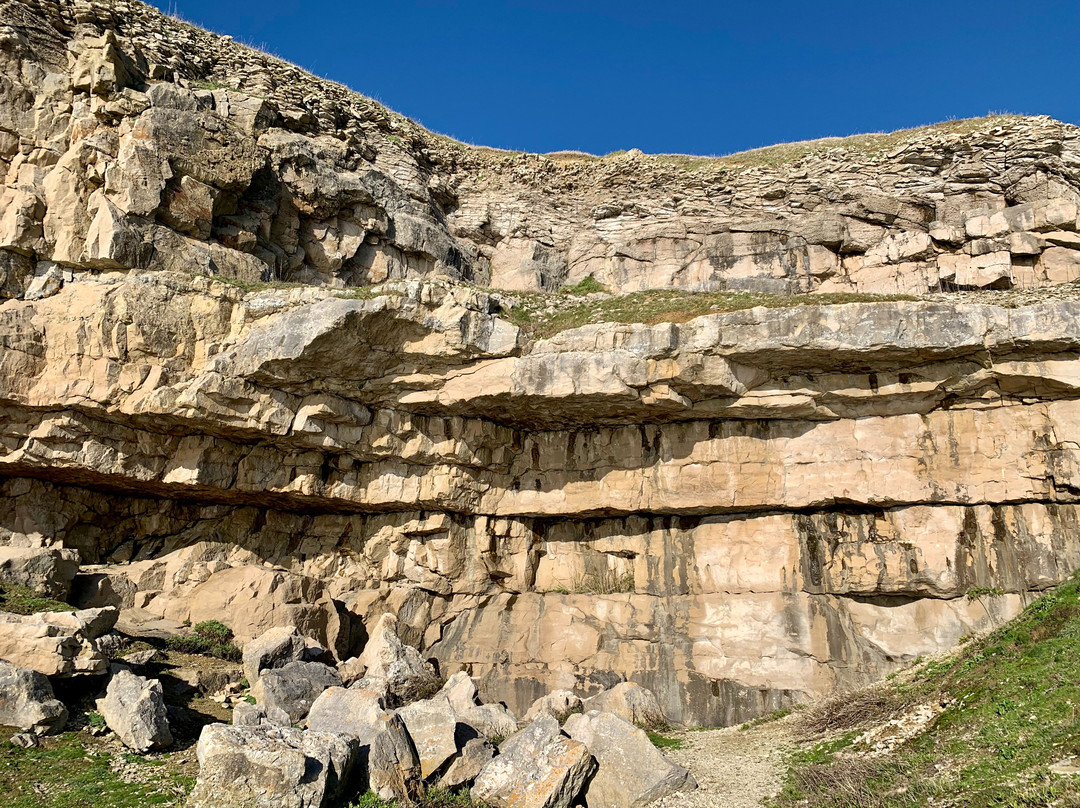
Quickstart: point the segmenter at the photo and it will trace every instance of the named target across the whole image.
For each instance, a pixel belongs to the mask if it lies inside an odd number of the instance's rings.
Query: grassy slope
[[[829,740],[809,744],[793,755],[784,790],[773,805],[815,808],[909,808],[913,806],[1080,806],[1080,776],[1056,776],[1047,769],[1050,764],[1080,753],[1080,581],[1075,578],[1037,600],[1022,615],[983,640],[974,641],[944,661],[930,662],[879,687],[824,704],[806,718],[805,730],[825,734]],[[857,737],[866,728],[906,714],[914,705],[948,704],[929,729],[879,758],[861,755]]]

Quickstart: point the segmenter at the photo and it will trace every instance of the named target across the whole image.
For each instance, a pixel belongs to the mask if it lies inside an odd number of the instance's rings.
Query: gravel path
[[[684,740],[685,746],[679,750],[663,750],[666,757],[690,770],[700,785],[697,791],[673,795],[656,803],[657,808],[760,808],[764,799],[780,791],[784,752],[793,745],[788,720],[773,721],[742,732],[737,727],[715,730],[672,734]]]

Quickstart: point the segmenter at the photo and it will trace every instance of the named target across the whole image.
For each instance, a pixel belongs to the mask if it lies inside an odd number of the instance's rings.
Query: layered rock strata
[[[1051,286],[1079,278],[1077,128],[1045,119],[999,119],[902,136],[886,151],[820,148],[777,165],[626,157],[531,156],[472,149],[435,136],[351,92],[132,2],[0,1],[0,295],[0,544],[74,548],[126,611],[194,622],[226,616],[241,643],[276,625],[293,625],[346,658],[361,652],[374,617],[395,612],[399,633],[448,674],[463,669],[478,678],[486,701],[504,700],[520,715],[539,696],[564,687],[588,697],[626,678],[652,688],[669,718],[690,723],[727,723],[874,678],[1015,614],[1027,597],[1080,567],[1076,509],[1080,500],[1080,295],[1066,291],[1013,308],[969,302],[961,292],[929,299],[750,309],[655,325],[588,324],[537,341],[510,320],[507,296],[475,287],[551,289],[592,276],[616,292],[652,288],[883,292]],[[298,286],[252,288],[271,279]]]

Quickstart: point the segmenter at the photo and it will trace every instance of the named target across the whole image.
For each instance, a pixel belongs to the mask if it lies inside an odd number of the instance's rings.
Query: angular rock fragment
[[[493,758],[497,751],[493,745],[483,738],[473,738],[466,743],[459,754],[441,776],[438,783],[440,787],[452,791],[471,785],[483,769]]]
[[[44,596],[58,600],[67,600],[75,577],[79,569],[80,557],[78,551],[69,549],[51,548],[0,547],[0,581],[27,587]]]
[[[696,782],[687,770],[669,761],[656,749],[645,732],[616,715],[593,711],[568,717],[564,730],[571,738],[584,744],[597,762],[596,771],[587,784],[583,795],[590,808],[641,808],[669,794],[697,788]]]
[[[291,723],[296,723],[306,716],[314,700],[329,687],[340,687],[342,682],[336,669],[318,662],[297,662],[293,661],[279,668],[264,670],[250,692],[259,704],[265,704],[268,709],[280,709],[288,715]]]
[[[290,727],[292,723],[289,714],[278,708],[241,701],[233,706],[232,717],[232,725],[237,726],[251,727],[256,726],[269,726]]]
[[[306,646],[305,640],[294,627],[281,626],[270,629],[244,646],[243,655],[243,663],[245,675],[250,683],[255,684],[263,670],[282,667],[290,662],[302,661]]]
[[[431,665],[423,660],[416,649],[403,643],[397,636],[397,617],[387,612],[380,617],[359,659],[366,669],[364,679],[368,681],[365,688],[384,687],[392,704],[402,704],[430,692],[440,681]]]
[[[515,734],[519,729],[517,720],[507,707],[501,704],[486,704],[473,707],[463,712],[458,715],[459,721],[472,727],[482,736],[488,740],[497,744]]]
[[[189,798],[186,808],[328,808],[344,795],[356,757],[356,741],[350,738],[334,734],[273,727],[239,727],[212,723],[202,730],[196,750],[200,768],[196,785]]]
[[[417,750],[402,720],[397,714],[387,711],[381,694],[354,686],[348,689],[332,687],[323,692],[314,702],[308,714],[309,731],[346,735],[357,740],[359,779],[383,799],[404,801],[408,804],[422,793],[422,770]]]
[[[97,700],[97,710],[103,717],[107,726],[114,732],[126,746],[140,753],[168,747],[174,742],[170,729],[160,681],[156,679],[148,679],[121,669],[113,675],[106,690],[106,697]]]
[[[476,730],[465,724],[460,723],[448,697],[441,694],[432,699],[416,701],[397,710],[417,749],[424,779],[428,779],[439,772],[448,761],[452,759],[467,742],[478,736]]]
[[[585,745],[562,734],[555,718],[549,715],[542,715],[520,732],[506,741],[500,748],[500,755],[485,765],[477,777],[471,792],[474,798],[498,808],[568,808],[578,796],[596,764]]]
[[[534,702],[524,716],[524,722],[529,723],[543,715],[549,715],[555,717],[560,724],[570,715],[583,710],[583,700],[568,690],[559,690],[541,697]]]
[[[50,612],[27,615],[0,613],[0,658],[50,676],[69,676],[82,673],[104,673],[108,668],[108,661],[97,644],[97,639],[110,630],[117,620],[118,612],[114,607],[70,612]]]
[[[40,734],[60,731],[67,720],[68,712],[65,706],[55,698],[52,687],[47,677],[38,672],[0,659],[0,725],[14,727]]]
[[[582,708],[586,711],[594,711],[613,714],[639,727],[651,728],[664,726],[667,722],[655,696],[650,690],[632,682],[623,682],[597,695],[584,700]]]

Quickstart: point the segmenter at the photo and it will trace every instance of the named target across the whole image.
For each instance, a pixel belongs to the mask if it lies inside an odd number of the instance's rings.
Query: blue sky
[[[1080,41],[1080,0],[1028,2],[954,0],[750,2],[516,0],[512,2],[409,0],[350,2],[343,0],[158,0],[157,5],[195,23],[262,48],[374,98],[434,130],[472,143],[539,152],[576,148],[598,154],[637,147],[646,152],[721,154],[780,142],[901,128],[1000,111],[1048,115],[1080,124]]]

